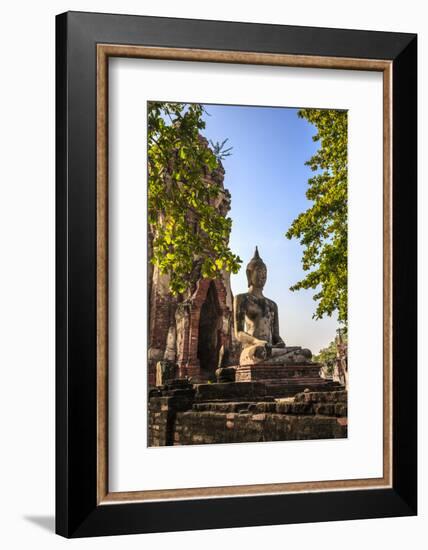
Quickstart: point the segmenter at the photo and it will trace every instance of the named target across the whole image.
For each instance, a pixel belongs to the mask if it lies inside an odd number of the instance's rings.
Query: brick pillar
[[[182,303],[178,305],[175,315],[176,325],[176,337],[177,357],[176,359],[178,367],[178,377],[182,378],[188,375],[187,370],[188,359],[189,341],[190,311],[190,303]]]
[[[223,345],[229,349],[231,325],[230,321],[231,317],[231,313],[226,303],[226,289],[221,279],[200,279],[197,283],[195,292],[188,301],[178,305],[175,316],[177,331],[177,353],[178,375],[180,377],[190,376],[196,381],[198,381],[201,373],[200,368],[200,362],[198,358],[198,349],[200,318],[202,307],[206,299],[210,285],[214,283],[216,290],[216,296],[218,313],[220,320],[218,331],[218,338],[219,348]]]

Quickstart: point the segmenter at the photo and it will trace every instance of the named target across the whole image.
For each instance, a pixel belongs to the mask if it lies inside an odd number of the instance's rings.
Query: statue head
[[[256,246],[254,255],[248,264],[246,270],[247,279],[249,288],[251,285],[255,288],[263,289],[266,282],[267,276],[267,268],[265,264],[261,258],[260,258],[257,246]]]

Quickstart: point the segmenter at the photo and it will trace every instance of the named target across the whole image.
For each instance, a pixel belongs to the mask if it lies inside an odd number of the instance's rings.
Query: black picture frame
[[[77,537],[312,522],[416,515],[417,509],[417,183],[417,35],[410,34],[151,17],[69,12],[56,17],[56,391],[56,533],[66,537]],[[97,390],[96,239],[97,235],[96,214],[97,131],[96,106],[96,47],[99,43],[316,56],[392,61],[393,106],[392,111],[392,278],[392,333],[393,471],[392,488],[347,490],[219,498],[97,504]]]

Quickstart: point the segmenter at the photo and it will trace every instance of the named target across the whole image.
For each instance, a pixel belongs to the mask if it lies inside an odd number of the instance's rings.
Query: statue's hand
[[[271,357],[272,352],[272,348],[271,344],[264,340],[256,339],[254,338],[252,345],[243,348],[240,357],[240,365],[247,365],[251,364],[260,363]]]
[[[272,346],[267,342],[262,342],[261,344],[257,344],[254,349],[253,352],[254,356],[256,359],[263,360],[267,359],[271,356]]]
[[[270,345],[268,341],[256,338],[254,338],[254,342],[253,345],[264,346],[270,346]]]

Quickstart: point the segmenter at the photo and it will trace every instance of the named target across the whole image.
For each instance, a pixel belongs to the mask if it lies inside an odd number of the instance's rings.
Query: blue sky
[[[312,298],[314,290],[292,292],[288,289],[305,275],[301,267],[302,247],[296,239],[288,240],[285,233],[296,216],[307,208],[310,203],[306,198],[307,181],[312,172],[305,164],[319,146],[312,139],[316,129],[310,124],[297,116],[297,109],[261,107],[205,105],[210,116],[204,116],[206,122],[205,137],[216,142],[228,138],[227,146],[233,146],[232,155],[224,160],[225,176],[224,185],[231,192],[232,200],[230,215],[233,221],[230,243],[231,249],[244,260],[240,272],[231,278],[233,295],[247,291],[245,268],[252,256],[256,245],[268,269],[268,276],[264,294],[278,303],[281,335],[287,345],[299,345],[307,347],[316,353],[334,338],[337,325],[336,318],[312,319],[317,304]]]

